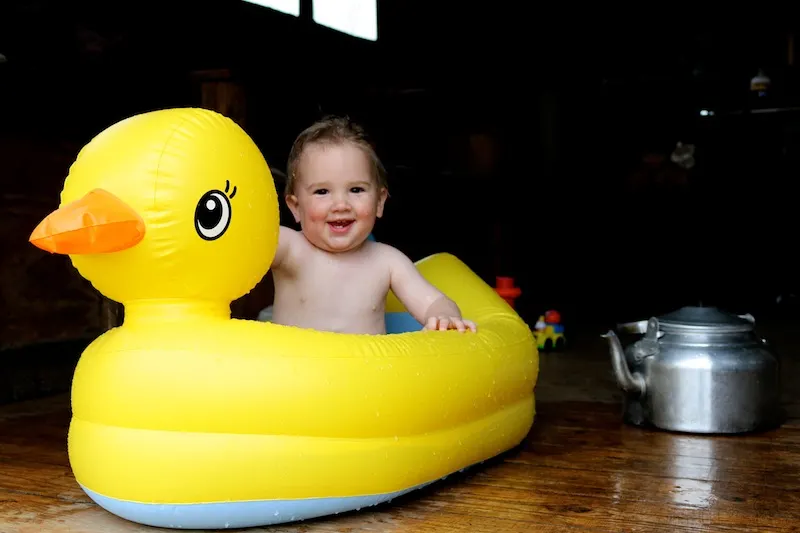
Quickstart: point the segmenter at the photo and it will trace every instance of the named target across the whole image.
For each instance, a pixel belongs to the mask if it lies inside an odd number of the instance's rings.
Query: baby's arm
[[[389,246],[384,245],[384,249],[390,265],[390,279],[391,289],[413,317],[424,325],[425,330],[441,330],[456,329],[463,332],[469,329],[476,332],[476,325],[471,321],[463,319],[458,305],[428,282],[420,273],[410,259],[401,252]]]

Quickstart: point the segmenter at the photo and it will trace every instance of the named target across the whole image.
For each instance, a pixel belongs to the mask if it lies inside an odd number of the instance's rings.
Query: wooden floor
[[[542,356],[537,419],[533,430],[518,448],[490,462],[384,506],[355,513],[288,526],[247,530],[279,533],[344,532],[469,532],[478,533],[543,532],[686,532],[715,531],[800,532],[800,419],[791,394],[797,394],[798,371],[792,359],[784,365],[784,378],[791,393],[787,396],[788,422],[779,429],[763,434],[731,437],[707,437],[666,433],[624,426],[619,416],[619,394],[610,378],[610,367],[600,339],[566,353]],[[100,509],[85,496],[73,479],[66,456],[66,434],[69,421],[69,397],[61,396],[38,401],[17,404],[0,409],[0,533],[43,532],[77,532],[86,533],[151,532],[159,530],[127,522]]]

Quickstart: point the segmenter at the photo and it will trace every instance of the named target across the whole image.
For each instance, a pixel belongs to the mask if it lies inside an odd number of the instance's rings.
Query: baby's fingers
[[[475,323],[469,320],[462,319],[453,319],[453,322],[456,326],[459,332],[465,332],[468,330],[475,332],[477,328]]]

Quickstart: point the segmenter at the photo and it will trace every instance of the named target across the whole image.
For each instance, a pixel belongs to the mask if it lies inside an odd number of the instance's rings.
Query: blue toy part
[[[554,333],[564,333],[564,325],[562,324],[552,324],[553,329]]]

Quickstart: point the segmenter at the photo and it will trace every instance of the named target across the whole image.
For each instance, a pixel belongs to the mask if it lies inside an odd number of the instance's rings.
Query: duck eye
[[[228,228],[231,217],[231,205],[229,200],[225,194],[217,190],[213,190],[204,194],[198,202],[195,213],[195,227],[199,236],[205,240],[215,240],[222,236]]]

